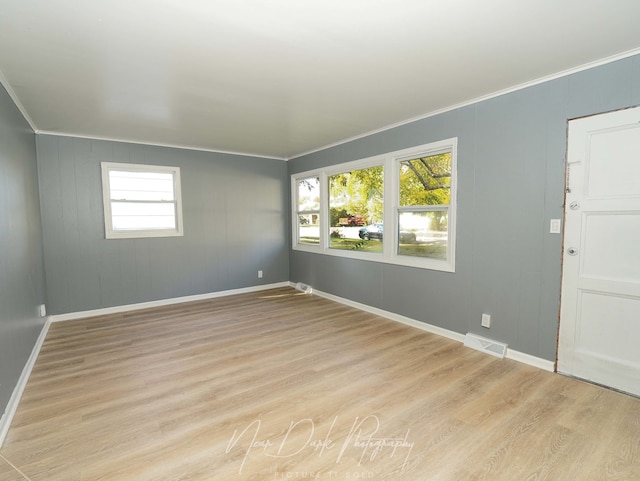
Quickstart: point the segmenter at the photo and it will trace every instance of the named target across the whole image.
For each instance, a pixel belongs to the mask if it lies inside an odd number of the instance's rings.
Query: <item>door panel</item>
[[[626,213],[608,213],[586,214],[583,220],[585,226],[583,236],[583,269],[581,275],[585,277],[594,277],[616,281],[632,281],[640,279],[640,262],[630,262],[628,254],[635,252],[640,244],[640,230],[636,227],[640,226],[640,212]]]
[[[636,196],[640,195],[640,162],[629,163],[627,159],[640,159],[640,124],[626,125],[593,133],[589,138],[590,146],[587,152],[589,168],[587,197],[617,197]]]
[[[558,359],[558,371],[635,394],[640,396],[640,107],[571,121],[569,125],[567,192],[566,196],[562,291]]]
[[[581,293],[580,308],[581,313],[577,339],[577,349],[582,351],[612,359],[618,358],[627,359],[634,363],[640,363],[640,349],[638,349],[638,341],[640,337],[640,323],[634,322],[634,316],[639,308],[640,299],[621,296],[604,295],[600,293],[587,291]],[[619,332],[624,332],[625,336],[620,336]]]

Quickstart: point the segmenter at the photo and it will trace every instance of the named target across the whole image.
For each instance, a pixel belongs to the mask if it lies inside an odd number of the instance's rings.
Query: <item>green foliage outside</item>
[[[358,239],[342,238],[336,238],[332,237],[330,240],[330,248],[335,249],[352,250],[356,250],[364,252],[369,252],[382,253],[383,249],[383,242],[373,240],[367,241]]]
[[[353,250],[364,252],[382,253],[383,249],[383,243],[378,240],[360,240],[345,238],[330,237],[330,248],[334,249]],[[446,259],[446,245],[429,244],[425,245],[411,244],[400,244],[398,247],[398,254],[403,255],[441,259]]]
[[[383,212],[383,166],[378,166],[334,175],[329,178],[329,199],[331,218],[331,227],[338,226],[339,219],[351,215],[359,215],[368,223],[381,221]]]
[[[445,205],[450,204],[451,180],[451,153],[447,152],[400,162],[400,206],[422,206]],[[447,216],[432,215],[430,230],[442,232],[447,230]],[[447,252],[434,254],[425,252],[429,249],[424,249],[419,253],[399,252],[400,254],[424,256],[428,257],[445,258]]]
[[[383,216],[384,171],[382,165],[329,176],[329,210],[331,227],[338,227],[340,219],[353,215],[362,217],[367,224],[382,222]],[[451,153],[447,152],[403,161],[399,162],[399,199],[401,207],[425,207],[450,204],[451,170]],[[446,239],[445,242],[433,241],[398,245],[398,254],[402,255],[446,259]],[[338,228],[330,232],[330,247],[336,249],[355,250],[367,252],[382,252],[383,243],[378,240],[367,241],[358,239],[344,238]],[[447,215],[439,215],[427,209],[413,215],[422,216],[428,221],[424,225],[431,231],[447,233]],[[301,238],[301,244],[318,244],[318,238]],[[315,195],[315,178],[304,188]],[[312,198],[310,204],[317,199]]]
[[[319,239],[318,237],[308,236],[301,236],[299,239],[300,244],[311,245],[319,245]]]
[[[361,215],[368,224],[382,221],[383,213],[383,197],[384,181],[383,166],[377,166],[334,175],[329,178],[331,227],[338,226],[339,219],[352,215]],[[445,205],[450,204],[451,169],[451,153],[447,152],[400,162],[399,172],[400,186],[400,206],[422,206]]]
[[[330,226],[335,227],[339,225],[339,219],[349,217],[350,213],[346,208],[342,207],[341,208],[335,207],[330,207]]]
[[[450,201],[451,171],[451,153],[444,153],[400,162],[400,206],[409,206],[448,205]]]
[[[446,245],[432,244],[413,245],[409,244],[401,244],[398,248],[398,254],[403,255],[421,257],[425,257],[437,259],[446,259]]]

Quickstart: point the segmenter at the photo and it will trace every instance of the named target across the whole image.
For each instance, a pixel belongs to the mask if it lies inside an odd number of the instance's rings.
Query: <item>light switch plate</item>
[[[549,232],[552,233],[557,233],[557,234],[561,233],[561,219],[551,219],[550,222],[550,228]]]

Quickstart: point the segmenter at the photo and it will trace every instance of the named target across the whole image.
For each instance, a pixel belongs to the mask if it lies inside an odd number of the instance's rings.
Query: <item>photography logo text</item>
[[[297,471],[293,472],[275,471],[273,479],[305,479],[337,478],[340,472],[337,466],[349,459],[348,471],[342,471],[343,477],[367,479],[374,475],[372,469],[378,461],[393,459],[400,462],[400,472],[405,468],[414,445],[409,439],[410,429],[399,436],[384,436],[379,418],[372,414],[364,417],[357,417],[347,420],[349,429],[339,434],[340,420],[338,416],[334,417],[329,427],[323,429],[310,418],[291,421],[280,435],[270,437],[263,434],[264,428],[262,420],[257,419],[240,429],[235,430],[226,447],[226,454],[240,452],[239,474],[243,474],[248,462],[262,457],[283,463],[294,461],[298,457],[305,459],[316,457],[326,459],[335,469],[324,471]],[[359,469],[367,466],[369,471]],[[357,466],[353,466],[355,458]]]

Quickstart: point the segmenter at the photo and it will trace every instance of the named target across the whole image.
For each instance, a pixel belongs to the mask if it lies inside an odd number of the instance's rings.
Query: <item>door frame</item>
[[[565,272],[565,250],[567,247],[565,244],[566,239],[567,201],[567,196],[571,191],[571,171],[570,167],[572,163],[569,158],[570,146],[569,142],[570,124],[573,121],[579,120],[640,108],[640,104],[599,112],[572,118],[568,118],[566,122],[566,136],[565,159],[564,181],[562,226],[561,233],[560,281],[560,300],[558,312],[558,323],[556,349],[555,372],[574,377],[572,374],[559,371],[558,369],[561,353],[561,331],[563,304],[563,292]],[[600,384],[589,380],[584,381],[603,386],[609,389],[617,390],[615,388]]]

